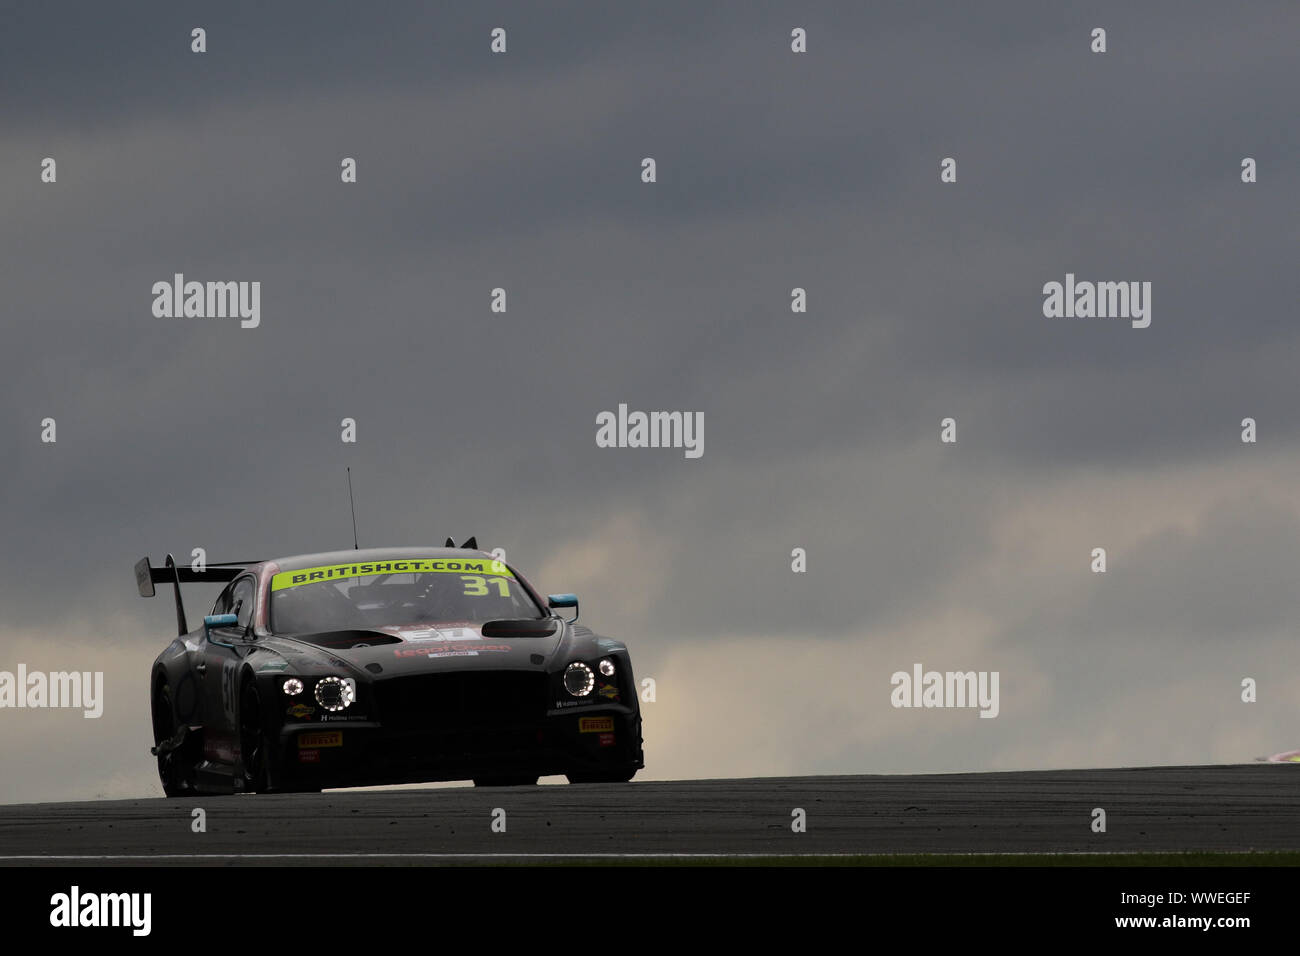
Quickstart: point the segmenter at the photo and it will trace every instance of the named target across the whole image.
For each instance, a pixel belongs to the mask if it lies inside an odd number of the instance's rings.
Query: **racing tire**
[[[156,755],[160,781],[167,798],[179,798],[192,791],[187,784],[189,769],[182,754],[175,748]],[[174,737],[176,730],[174,711],[169,683],[163,681],[157,687],[152,715],[154,728],[155,748]]]
[[[253,793],[265,792],[269,788],[268,775],[268,755],[262,716],[260,696],[254,681],[250,679],[244,683],[240,696],[239,717],[240,760],[244,792]]]

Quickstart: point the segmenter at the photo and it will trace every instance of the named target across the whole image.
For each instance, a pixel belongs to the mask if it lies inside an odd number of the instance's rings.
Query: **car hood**
[[[374,678],[438,671],[475,670],[547,670],[554,661],[568,657],[572,640],[571,630],[564,621],[548,620],[545,628],[509,625],[517,622],[497,622],[497,626],[479,624],[467,622],[271,636],[263,646],[283,658],[296,670],[336,670],[342,666]]]

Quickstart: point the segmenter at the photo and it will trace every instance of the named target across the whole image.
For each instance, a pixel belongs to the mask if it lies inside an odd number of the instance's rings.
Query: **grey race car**
[[[170,555],[161,568],[142,558],[135,568],[140,595],[152,597],[156,583],[174,586],[179,636],[155,659],[150,677],[154,748],[163,787],[168,796],[218,792],[312,791],[333,787],[471,779],[478,785],[532,784],[542,775],[564,774],[571,783],[628,781],[644,765],[638,695],[626,646],[577,624],[577,596],[552,594],[544,602],[518,571],[481,550],[471,538],[462,548],[414,548],[353,550],[193,568],[178,567]],[[199,629],[186,626],[180,585],[200,582],[227,584]],[[573,619],[558,616],[556,608],[573,608]]]

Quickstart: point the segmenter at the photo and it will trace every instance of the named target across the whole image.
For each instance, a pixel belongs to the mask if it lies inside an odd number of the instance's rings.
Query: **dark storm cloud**
[[[187,463],[221,439],[260,463],[259,481],[204,468],[186,474],[194,499],[222,501],[209,484],[248,493],[277,462],[309,475],[337,460],[336,418],[352,413],[398,473],[420,465],[410,441],[444,461],[447,447],[501,463],[501,437],[558,468],[566,456],[540,448],[539,428],[574,435],[568,454],[594,461],[585,432],[595,411],[623,400],[705,407],[724,428],[711,430],[713,452],[750,459],[897,443],[957,408],[989,419],[972,423],[994,451],[1055,463],[1100,452],[1131,456],[1202,452],[1205,419],[1187,375],[1162,377],[1161,368],[1277,353],[1294,339],[1278,318],[1296,287],[1289,265],[1293,210],[1276,201],[1295,128],[1285,123],[1288,35],[1268,19],[1215,15],[1196,30],[1184,15],[1111,13],[1113,55],[1104,65],[1060,33],[1080,26],[1026,7],[995,17],[946,11],[936,21],[899,11],[896,22],[833,9],[813,13],[860,29],[814,33],[814,57],[790,63],[782,19],[719,9],[704,19],[524,14],[505,63],[571,95],[546,98],[453,33],[485,32],[475,15],[449,20],[409,7],[379,21],[341,6],[303,15],[282,6],[252,26],[252,7],[140,17],[141,32],[91,12],[65,28],[20,9],[18,31],[34,42],[6,62],[46,104],[42,121],[11,129],[7,159],[28,162],[51,117],[63,122],[62,179],[56,198],[9,179],[32,231],[7,237],[16,324],[7,384],[20,422],[55,404],[89,439],[60,454],[91,453],[62,488],[113,527],[154,469],[143,449],[162,444]],[[177,270],[198,278],[259,277],[266,288],[266,327],[248,335],[210,324],[151,322],[142,289]],[[1082,276],[1151,278],[1157,319],[1149,333],[1042,320],[1040,284],[1072,269]],[[100,166],[78,169],[79,98],[101,105],[101,134]],[[1230,246],[1189,220],[1230,202],[1248,241]],[[1272,145],[1263,184],[1230,194],[1239,151]],[[486,288],[508,286],[515,312],[495,322],[508,336],[484,342]],[[493,398],[459,419],[425,397],[434,385],[445,396],[490,387]],[[223,35],[219,50],[196,58],[171,33],[191,20]],[[1294,396],[1291,376],[1241,383],[1273,405]],[[335,182],[338,155],[360,153],[363,182],[350,193]],[[938,157],[958,153],[963,183],[951,190],[933,188]],[[577,24],[587,31],[563,61],[533,59]],[[100,83],[90,49],[113,48],[121,82]],[[649,189],[634,183],[641,154],[659,157],[663,181]],[[810,288],[811,315],[792,318],[784,304],[794,283]],[[642,467],[626,455],[595,480],[637,481]],[[1128,51],[1140,41],[1169,57],[1164,70]],[[1218,104],[1212,136],[1190,102]],[[518,495],[521,487],[480,475],[478,487]],[[94,498],[120,472],[123,478],[111,506]],[[571,246],[537,248],[529,239],[559,233]],[[431,43],[455,52],[414,68]],[[52,262],[75,264],[69,282],[53,281]],[[1231,98],[1217,63],[1234,65]],[[188,90],[204,98],[169,112]],[[766,230],[730,227],[759,216]],[[230,75],[203,76],[215,59]],[[690,246],[692,228],[715,241]],[[43,73],[29,60],[48,47]],[[1207,139],[1224,155],[1207,163]]]

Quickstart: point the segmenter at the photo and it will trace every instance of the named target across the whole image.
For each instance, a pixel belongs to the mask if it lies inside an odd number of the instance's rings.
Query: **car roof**
[[[274,563],[282,570],[290,571],[332,565],[421,558],[428,559],[440,559],[463,558],[470,556],[492,558],[487,552],[473,549],[438,547],[403,547],[394,548],[352,549],[290,556],[274,559]]]

